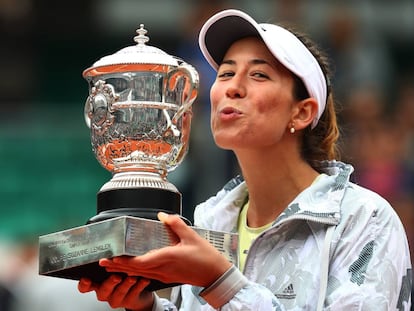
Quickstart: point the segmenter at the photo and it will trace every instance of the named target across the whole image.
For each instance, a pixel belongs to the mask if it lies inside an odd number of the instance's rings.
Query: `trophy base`
[[[93,282],[99,283],[108,278],[110,274],[103,268],[99,266],[99,260],[103,258],[110,258],[120,256],[140,256],[152,250],[176,244],[179,240],[174,233],[161,222],[137,217],[122,216],[46,235],[39,237],[39,274],[47,276],[78,280],[82,278],[88,278]],[[192,227],[199,235],[206,239],[214,246],[231,262],[237,266],[238,262],[238,256],[237,252],[238,242],[238,234],[213,231]],[[168,284],[152,279],[146,290],[153,291],[174,286],[179,284]]]
[[[88,223],[92,223],[109,219],[120,216],[130,216],[154,220],[158,220],[157,216],[158,212],[181,215],[181,193],[164,189],[138,187],[136,188],[123,188],[100,191],[97,196],[97,215],[89,219]],[[189,225],[189,221],[183,218]]]
[[[152,220],[158,220],[157,213],[162,212],[179,215],[189,225],[191,225],[190,221],[181,216],[181,194],[177,191],[173,191],[169,189],[138,187],[132,187],[130,188],[118,188],[101,190],[97,196],[97,214],[88,220],[87,224],[91,224],[108,220],[124,216],[128,216]],[[110,274],[96,262],[90,263],[58,271],[54,276],[75,279],[79,279],[82,277],[88,278],[95,282],[99,283],[108,278]],[[154,290],[173,286],[175,284],[165,284],[156,280],[152,280],[146,289],[150,290]],[[159,209],[164,206],[170,209]]]

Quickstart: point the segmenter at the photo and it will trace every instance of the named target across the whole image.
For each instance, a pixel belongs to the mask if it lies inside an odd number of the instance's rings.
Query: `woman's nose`
[[[246,95],[246,91],[245,87],[240,78],[235,77],[234,76],[230,82],[229,80],[229,84],[228,87],[226,91],[226,95],[230,98],[241,98],[245,96]]]

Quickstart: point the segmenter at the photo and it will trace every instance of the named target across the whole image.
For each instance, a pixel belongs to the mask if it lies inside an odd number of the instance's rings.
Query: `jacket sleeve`
[[[409,249],[405,232],[399,218],[390,205],[385,200],[373,193],[367,192],[365,196],[355,196],[355,199],[343,203],[343,211],[342,220],[332,242],[330,268],[325,306],[325,310],[410,310],[411,299],[412,275]]]
[[[286,309],[280,303],[272,292],[268,289],[260,284],[249,281],[232,299],[218,309],[222,311],[245,310],[260,310],[279,311],[283,311]]]
[[[179,310],[185,311],[189,310],[206,311],[213,311],[217,310],[224,311],[247,310],[285,311],[285,309],[279,302],[276,297],[272,294],[270,290],[263,286],[254,282],[248,281],[248,283],[242,288],[228,301],[222,305],[214,307],[205,301],[196,291],[192,286],[186,286],[182,288],[184,294],[186,298],[183,301]]]

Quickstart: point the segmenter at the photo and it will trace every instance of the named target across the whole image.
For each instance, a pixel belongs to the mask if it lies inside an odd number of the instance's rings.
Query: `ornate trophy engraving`
[[[172,56],[157,48],[146,44],[149,40],[142,24],[134,38],[136,45],[124,48],[111,55],[103,57],[82,73],[89,85],[89,95],[85,104],[85,120],[91,132],[91,142],[93,151],[100,164],[112,174],[112,178],[102,186],[97,195],[97,215],[88,220],[87,225],[39,237],[39,274],[72,279],[87,277],[98,283],[109,276],[97,263],[101,258],[125,255],[140,255],[150,250],[177,243],[177,239],[172,232],[156,219],[159,211],[181,215],[181,194],[174,185],[167,180],[167,174],[181,163],[188,149],[191,121],[191,107],[197,96],[199,79],[197,71],[193,67],[177,57]],[[232,262],[237,264],[237,235],[223,232],[215,232],[196,228],[192,228],[199,234],[208,240]],[[172,285],[153,280],[147,289],[154,290]]]

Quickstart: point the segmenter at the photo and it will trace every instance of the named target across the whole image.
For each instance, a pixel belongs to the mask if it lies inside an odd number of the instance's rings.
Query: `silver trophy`
[[[155,219],[160,210],[181,215],[181,195],[175,186],[167,180],[167,173],[176,168],[182,161],[188,148],[191,120],[191,106],[197,96],[198,86],[198,73],[193,67],[176,57],[171,56],[157,48],[145,44],[149,39],[142,24],[135,39],[137,45],[125,48],[112,55],[106,56],[84,71],[83,75],[90,85],[89,96],[85,105],[85,119],[91,130],[92,147],[97,159],[103,167],[113,173],[113,178],[102,187],[98,194],[97,210],[99,214],[92,218],[90,222],[99,221],[121,215],[127,215]]]
[[[181,194],[173,184],[167,180],[167,174],[181,163],[188,149],[191,121],[191,107],[197,96],[199,82],[198,73],[193,67],[177,57],[172,56],[157,48],[146,44],[149,40],[142,24],[133,40],[137,44],[122,49],[111,55],[103,57],[82,73],[89,85],[89,94],[85,106],[85,121],[90,128],[92,148],[97,159],[103,167],[112,173],[112,178],[102,186],[97,195],[97,214],[88,221],[86,225],[40,237],[39,274],[74,279],[87,277],[98,283],[109,276],[97,263],[98,259],[123,255],[141,255],[151,250],[176,243],[177,239],[169,229],[157,220],[157,214],[161,211],[172,214],[178,214],[190,225],[189,221],[182,217],[182,205]],[[233,263],[237,265],[237,235],[228,233],[192,228],[199,234],[207,239]],[[172,285],[153,280],[147,289],[154,290]]]

